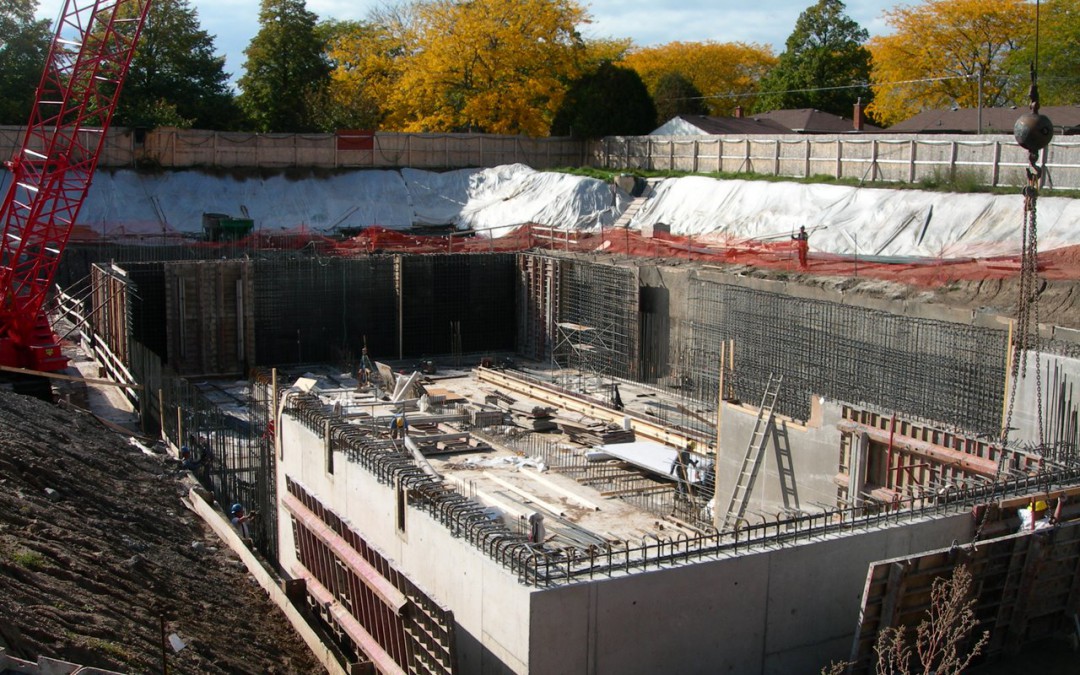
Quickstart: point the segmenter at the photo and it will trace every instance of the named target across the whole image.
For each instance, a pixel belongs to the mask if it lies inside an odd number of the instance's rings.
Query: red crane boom
[[[44,314],[44,306],[58,264],[88,190],[125,77],[150,6],[150,0],[112,0],[106,1],[66,0],[56,28],[22,145],[6,166],[10,171],[9,183],[0,212],[3,229],[0,239],[0,365],[47,371],[63,370],[67,362]]]

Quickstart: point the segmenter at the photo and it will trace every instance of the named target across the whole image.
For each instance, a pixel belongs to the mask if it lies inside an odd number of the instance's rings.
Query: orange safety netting
[[[748,266],[793,274],[864,277],[932,287],[955,281],[974,281],[1015,277],[1019,272],[1019,256],[907,260],[884,262],[810,251],[807,269],[799,268],[795,241],[757,241],[714,236],[690,237],[661,233],[651,236],[623,228],[589,232],[568,231],[528,223],[497,239],[466,233],[418,234],[372,226],[347,239],[332,238],[305,228],[270,233],[258,231],[236,242],[207,242],[176,234],[101,237],[86,229],[76,229],[71,240],[87,242],[139,241],[145,243],[173,243],[201,249],[238,249],[300,251],[343,257],[383,253],[439,254],[446,253],[519,252],[529,250],[553,250],[658,259],[682,259],[722,265]],[[1080,277],[1080,245],[1058,249],[1040,254],[1040,274],[1047,279],[1071,279]]]

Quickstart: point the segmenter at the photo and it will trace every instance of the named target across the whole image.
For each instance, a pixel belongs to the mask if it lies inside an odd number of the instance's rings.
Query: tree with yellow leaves
[[[467,131],[504,134],[546,135],[569,82],[579,74],[584,45],[575,28],[589,19],[584,9],[573,0],[436,0],[414,4],[403,52],[397,59],[397,76],[387,99],[387,124],[402,131],[420,132],[443,131]]]
[[[957,106],[971,108],[979,107],[978,93],[980,76],[982,83],[982,107],[993,107],[1026,102],[1028,78],[1009,69],[1009,55],[1029,40],[1033,26],[1033,6],[1024,0],[928,0],[920,5],[898,7],[885,13],[887,23],[895,30],[891,34],[873,38],[868,45],[873,58],[872,77],[874,98],[866,112],[883,125],[893,124],[928,109]]]
[[[637,71],[651,94],[655,95],[657,86],[666,75],[679,73],[704,95],[709,115],[731,115],[736,105],[748,109],[753,105],[758,82],[777,62],[768,45],[707,42],[676,42],[645,48],[632,49],[620,64]]]
[[[378,15],[379,21],[331,21],[320,25],[327,45],[327,55],[332,67],[326,94],[320,106],[322,126],[327,129],[345,128],[362,129],[379,129],[388,113],[383,104],[389,97],[400,75],[398,59],[404,51],[401,18],[393,13]]]

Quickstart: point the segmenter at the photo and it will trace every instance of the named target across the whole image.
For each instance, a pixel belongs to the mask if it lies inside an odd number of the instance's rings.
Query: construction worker
[[[543,515],[538,512],[532,512],[528,518],[529,528],[529,533],[528,538],[530,543],[543,546],[546,538],[546,532]]]
[[[808,269],[808,249],[809,251],[808,240],[809,235],[804,226],[800,226],[799,232],[791,237],[796,243],[800,269]]]
[[[408,422],[403,413],[396,413],[392,419],[390,424],[391,438],[395,439],[402,438],[407,435],[408,427]]]
[[[242,503],[234,503],[230,510],[230,522],[247,544],[250,544],[251,538],[250,521],[257,517],[257,511],[246,513]]]
[[[672,463],[669,474],[675,474],[677,481],[677,494],[683,496],[687,495],[689,482],[689,465],[697,465],[697,460],[692,458],[691,453],[695,447],[695,443],[690,441],[685,448],[679,451]]]

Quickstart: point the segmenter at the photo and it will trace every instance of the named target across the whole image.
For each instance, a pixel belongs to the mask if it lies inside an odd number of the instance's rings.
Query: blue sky
[[[748,42],[769,45],[779,54],[800,13],[813,4],[816,0],[762,0],[756,3],[745,0],[596,0],[583,3],[594,21],[581,29],[586,36],[597,38],[607,37],[630,38],[640,47],[678,41]],[[243,50],[258,30],[259,0],[191,0],[204,30],[214,36],[217,53],[226,55],[226,69],[234,80],[240,76],[244,60]],[[323,19],[364,19],[372,7],[395,4],[394,0],[307,0],[307,8]],[[888,32],[881,13],[899,4],[919,4],[914,1],[852,0],[846,3],[848,16],[855,20],[873,36]],[[38,16],[54,22],[63,0],[40,0]],[[85,5],[87,0],[75,0]]]

